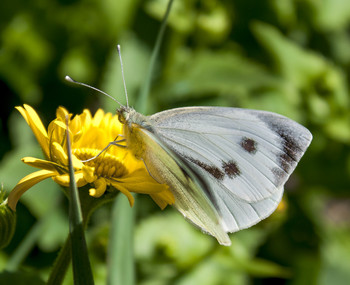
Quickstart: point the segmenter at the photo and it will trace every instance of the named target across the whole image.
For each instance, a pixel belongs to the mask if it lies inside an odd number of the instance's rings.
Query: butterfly
[[[270,215],[277,207],[283,195],[284,185],[296,167],[312,140],[312,134],[305,127],[290,119],[272,112],[226,107],[189,107],[173,109],[157,113],[151,116],[143,116],[128,105],[120,48],[118,44],[118,49],[127,104],[123,105],[106,93],[89,85],[75,81],[67,76],[66,80],[91,88],[111,98],[121,106],[117,111],[118,119],[123,125],[122,141],[135,157],[143,161],[149,173],[157,182],[168,185],[175,198],[174,207],[193,224],[214,237],[223,245],[230,245],[231,241],[228,234],[252,226]],[[119,145],[117,141],[110,144]]]
[[[271,112],[227,107],[189,107],[173,109],[157,113],[148,117],[141,114],[129,107],[121,106],[117,111],[120,122],[124,125],[124,136],[127,148],[139,159],[143,160],[151,176],[158,182],[167,184],[175,197],[174,207],[186,218],[204,232],[214,236],[222,246],[231,244],[228,234],[250,227],[270,215],[276,208],[281,200],[285,184],[311,142],[312,134],[303,126],[288,118]]]

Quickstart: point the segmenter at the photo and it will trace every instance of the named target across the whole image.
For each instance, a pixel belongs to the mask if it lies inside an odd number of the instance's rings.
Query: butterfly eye
[[[126,120],[125,117],[125,112],[124,112],[121,110],[117,110],[118,119],[121,124],[124,124]]]
[[[125,124],[129,119],[129,109],[124,107],[125,106],[123,106],[118,109],[117,110],[116,112],[118,116],[118,119],[120,123]]]

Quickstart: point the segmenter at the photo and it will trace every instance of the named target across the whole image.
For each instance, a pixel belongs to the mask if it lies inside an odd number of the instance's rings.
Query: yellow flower
[[[43,151],[46,160],[30,157],[26,157],[21,160],[31,166],[41,169],[22,178],[8,196],[8,206],[14,210],[19,199],[30,187],[47,178],[51,178],[60,185],[69,187],[68,161],[66,139],[66,118],[67,114],[69,119],[69,131],[72,143],[72,155],[75,178],[78,188],[90,184],[89,195],[97,198],[102,196],[105,192],[118,190],[128,197],[131,207],[135,200],[130,192],[149,194],[162,209],[169,204],[174,204],[174,197],[166,185],[157,183],[148,173],[142,161],[138,160],[125,148],[117,146],[111,146],[98,157],[87,162],[83,162],[94,157],[102,151],[108,144],[116,139],[122,132],[123,125],[119,122],[117,117],[109,113],[104,113],[100,108],[93,117],[87,108],[82,114],[73,117],[64,107],[59,107],[56,112],[57,118],[51,122],[46,130],[34,109],[27,104],[23,107],[16,107],[31,128]]]

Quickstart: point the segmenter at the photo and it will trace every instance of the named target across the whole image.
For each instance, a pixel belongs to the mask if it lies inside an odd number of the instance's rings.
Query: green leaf
[[[142,276],[146,277],[142,284],[185,284],[236,284],[246,278],[248,274],[255,276],[273,277],[286,277],[290,276],[289,270],[271,261],[254,258],[257,248],[266,240],[266,230],[256,229],[251,229],[236,233],[232,237],[232,246],[227,248],[219,246],[214,238],[203,233],[184,220],[181,215],[170,210],[166,212],[151,216],[143,221],[137,228],[135,238],[135,246],[136,258],[140,261],[139,268]]]
[[[116,284],[131,285],[135,284],[135,274],[133,253],[134,219],[134,213],[135,209],[132,209],[127,199],[124,195],[118,195],[113,204],[111,228],[110,233],[108,249],[108,278],[107,284],[113,285]]]
[[[162,93],[166,90],[171,94],[179,98],[183,97],[188,99],[188,96],[202,96],[206,94],[222,94],[233,95],[240,97],[247,95],[248,92],[264,84],[265,86],[270,83],[273,83],[274,79],[266,74],[266,70],[261,66],[242,57],[233,50],[223,50],[215,53],[209,50],[200,50],[193,53],[183,50],[179,50],[178,55],[182,60],[177,62],[172,68],[165,82],[163,83],[164,87],[157,93]]]
[[[155,257],[160,249],[161,249],[167,257],[175,262],[180,267],[185,268],[190,266],[211,251],[214,245],[216,245],[216,241],[213,237],[207,236],[187,222],[184,219],[179,213],[169,210],[169,211],[156,214],[143,221],[137,228],[135,239],[135,249],[138,259],[149,260]]]
[[[291,40],[286,37],[274,26],[260,22],[254,22],[252,26],[253,32],[258,40],[269,53],[274,61],[276,66],[281,74],[300,88],[308,86],[313,83],[314,80],[325,72],[328,67],[326,62],[323,57],[314,52],[303,49]]]
[[[310,6],[311,10],[310,17],[313,21],[317,27],[317,28],[330,33],[334,32],[336,30],[345,29],[348,25],[350,18],[350,2],[346,0],[329,0],[317,1],[309,0],[307,1]]]
[[[350,254],[350,238],[349,240],[350,233],[350,229],[333,229],[333,231],[324,236],[323,242],[321,250],[321,261],[322,259],[320,274],[319,284],[324,285],[332,283],[342,285],[346,285],[350,279],[350,265],[348,261]]]
[[[346,77],[343,71],[319,53],[303,48],[281,33],[276,27],[260,22],[254,22],[252,29],[256,37],[269,53],[282,77],[293,84],[299,95],[302,100],[308,102],[311,109],[310,117],[317,123],[324,123],[329,120],[329,116],[347,113],[349,110],[349,99],[346,82]]]

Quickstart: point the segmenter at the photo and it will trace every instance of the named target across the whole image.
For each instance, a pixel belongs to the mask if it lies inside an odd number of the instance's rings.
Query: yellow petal
[[[159,193],[165,190],[166,189],[166,185],[147,181],[135,183],[131,182],[127,182],[123,179],[120,179],[119,182],[120,183],[131,192],[145,194],[152,194]]]
[[[93,118],[92,124],[94,125],[92,126],[99,127],[100,124],[103,119],[104,115],[104,111],[102,109],[98,109]]]
[[[96,176],[94,175],[95,169],[96,168],[84,165],[82,168],[82,172],[86,181],[90,183],[94,182],[96,180]]]
[[[158,193],[163,191],[167,189],[167,185],[158,183],[142,169],[133,172],[121,178],[115,180],[123,184],[128,190],[128,191],[137,193],[148,194]]]
[[[62,121],[58,119],[55,119],[49,124],[48,131],[50,142],[56,142],[63,146],[66,146],[66,134],[67,126],[65,121]],[[69,129],[69,134],[71,138],[75,136],[72,132],[70,128]]]
[[[56,126],[63,129],[65,131],[66,130],[66,126],[65,122],[63,122],[59,120],[55,120],[53,121]]]
[[[60,144],[65,137],[64,135],[65,130],[60,127],[57,126],[56,121],[59,121],[57,118],[49,123],[48,130],[49,143],[56,142],[60,142]]]
[[[60,164],[64,165],[68,165],[68,157],[65,151],[62,146],[58,143],[57,142],[53,142],[52,145],[52,149],[51,151],[53,155],[52,159],[54,159],[61,163]]]
[[[89,128],[91,124],[92,118],[91,112],[87,109],[84,109],[83,113],[80,116],[82,122],[82,126],[86,127],[84,128]]]
[[[65,122],[65,119],[68,114],[70,118],[71,116],[68,112],[64,107],[60,106],[61,107],[57,108],[56,113],[56,117],[62,121]]]
[[[58,175],[52,178],[55,182],[65,187],[69,187],[70,185],[70,178],[69,174],[61,174],[63,175]],[[82,172],[75,172],[75,174],[74,175],[77,187],[81,187],[86,185],[87,183],[87,182],[84,178],[84,176]]]
[[[36,172],[35,172],[28,175],[21,179],[15,187],[10,193],[8,197],[8,204],[10,208],[14,211],[15,211],[17,203],[20,197],[30,188],[34,185],[43,180],[50,177],[57,175],[57,173],[52,171],[46,170],[41,170]]]
[[[106,180],[103,178],[98,178],[94,183],[94,184],[96,188],[91,188],[89,191],[89,195],[94,197],[96,198],[100,197],[105,193],[107,185]]]
[[[128,165],[128,169],[131,176],[137,177],[141,176],[142,177],[148,176],[147,177],[151,178],[146,169],[143,162],[144,161],[138,160],[131,155],[130,156],[130,152],[129,155],[125,155],[123,161],[125,165]],[[124,149],[118,148],[122,150]],[[152,179],[154,182],[153,178]]]
[[[84,133],[84,132],[82,129],[82,122],[81,115],[76,115],[70,122],[69,124],[69,128],[71,133],[72,143],[72,145],[78,141]]]
[[[171,205],[175,203],[175,198],[171,191],[169,189],[155,194],[150,194],[151,197],[157,204],[162,210],[168,205]]]
[[[80,129],[80,131],[74,133],[72,137],[72,147],[80,140],[83,134],[83,133]]]
[[[85,166],[84,165],[76,156],[72,154],[72,160],[74,169],[81,169]]]
[[[54,156],[60,164],[64,165],[68,165],[68,156],[63,148],[59,143],[55,142],[53,142],[52,147],[52,152]],[[82,169],[84,165],[76,156],[72,154],[72,160],[74,169]]]
[[[112,117],[112,114],[110,113],[106,113],[104,116],[102,122],[101,120],[101,124],[100,127],[105,129],[106,131],[108,127]]]
[[[35,158],[31,157],[25,157],[21,159],[21,160],[28,165],[38,168],[57,172],[57,169],[61,168],[61,166],[53,162],[45,160]]]
[[[48,138],[46,130],[41,121],[39,117],[33,108],[28,105],[24,104],[24,108],[17,106],[16,108],[21,114],[24,118],[32,130],[42,149],[46,157],[49,157],[49,151]]]
[[[74,133],[80,130],[81,130],[82,124],[82,116],[80,115],[76,115],[70,122],[69,126],[72,130]]]
[[[132,207],[134,204],[134,198],[130,192],[124,187],[119,183],[111,182],[111,185],[122,193],[128,198],[130,206]]]
[[[154,180],[151,176],[145,174],[145,170],[141,169],[133,172],[121,179],[118,179],[119,184],[115,183],[112,183],[113,186],[118,189],[123,185],[127,191],[144,194],[149,194],[153,200],[157,203],[160,208],[163,209],[169,204],[171,205],[175,202],[175,198],[168,186],[164,184],[160,184]]]

